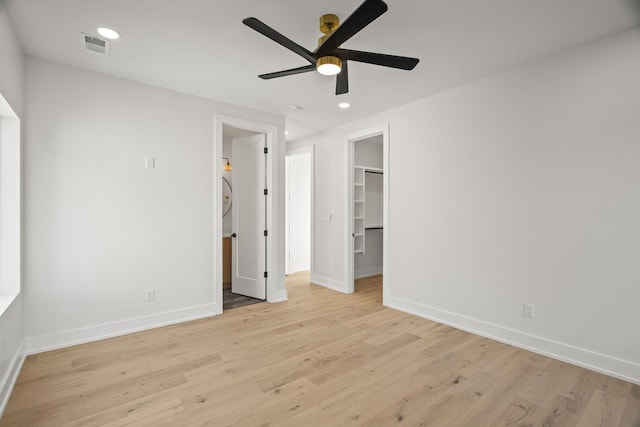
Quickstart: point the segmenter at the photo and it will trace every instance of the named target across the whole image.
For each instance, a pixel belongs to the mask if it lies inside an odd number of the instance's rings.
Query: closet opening
[[[388,215],[388,177],[385,173],[388,165],[388,144],[387,139],[388,133],[385,126],[378,131],[364,133],[348,140],[349,187],[348,220],[349,253],[347,257],[347,287],[349,292],[379,292],[384,295],[383,277],[387,256],[385,249],[388,241],[387,219]]]

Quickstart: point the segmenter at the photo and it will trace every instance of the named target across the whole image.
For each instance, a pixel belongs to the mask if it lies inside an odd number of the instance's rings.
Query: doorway
[[[285,163],[285,209],[286,213],[285,222],[285,275],[303,272],[309,272],[313,270],[313,247],[314,235],[313,231],[314,189],[313,181],[314,177],[313,167],[314,161],[314,146],[309,146],[287,152]]]
[[[265,134],[224,126],[223,131],[223,190],[222,195],[223,213],[223,310],[254,304],[264,301],[266,296],[266,279],[263,275],[266,270],[266,237],[263,233],[266,228],[266,207],[264,190],[266,186],[266,155],[264,151],[266,144]]]
[[[347,166],[348,186],[346,206],[347,229],[345,246],[349,252],[345,256],[346,261],[345,276],[347,292],[352,293],[362,288],[381,287],[384,301],[385,291],[383,275],[387,265],[389,234],[389,159],[388,124],[373,129],[355,134],[347,138]]]
[[[214,158],[213,179],[215,190],[213,194],[213,257],[212,268],[214,301],[216,314],[222,313],[224,309],[223,298],[224,278],[223,259],[224,261],[223,241],[226,236],[235,239],[231,236],[235,231],[237,239],[238,232],[224,223],[229,221],[223,216],[225,197],[225,179],[230,184],[232,196],[238,192],[239,181],[245,174],[235,169],[241,166],[237,158],[232,160],[224,150],[224,134],[240,130],[247,134],[260,135],[263,139],[263,144],[260,148],[264,169],[255,176],[260,175],[261,205],[245,210],[250,213],[260,214],[260,221],[256,220],[254,228],[260,235],[260,252],[252,255],[253,259],[260,260],[250,272],[261,285],[262,293],[261,298],[271,302],[286,300],[283,267],[279,266],[283,258],[284,249],[280,249],[279,242],[283,242],[283,237],[278,237],[284,228],[284,221],[280,224],[281,213],[283,209],[283,192],[277,191],[280,184],[284,190],[283,179],[278,175],[284,164],[283,140],[277,124],[267,124],[229,116],[215,115],[213,153]],[[237,172],[230,180],[224,176],[227,160],[231,160],[233,172]],[[241,269],[237,273],[247,276],[248,269]],[[242,212],[242,206],[233,206]],[[245,169],[254,170],[249,164]],[[253,244],[255,250],[259,245]],[[233,151],[233,142],[230,149]],[[233,213],[231,217],[233,223]]]

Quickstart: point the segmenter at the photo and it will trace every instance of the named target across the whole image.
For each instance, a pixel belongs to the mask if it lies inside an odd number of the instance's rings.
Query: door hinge
[[[266,147],[264,147],[264,154],[268,154],[268,148]]]
[[[264,194],[265,196],[268,195],[268,189],[264,189]]]
[[[268,235],[268,230],[264,230],[264,236],[267,237]]]
[[[268,276],[268,272],[265,271],[264,274],[264,278],[267,278]]]

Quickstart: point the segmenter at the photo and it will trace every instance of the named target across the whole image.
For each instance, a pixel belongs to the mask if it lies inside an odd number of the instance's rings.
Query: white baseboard
[[[26,354],[34,354],[113,337],[155,328],[214,316],[220,313],[220,308],[216,302],[162,313],[103,324],[40,336],[26,338]]]
[[[640,385],[640,364],[548,339],[468,317],[393,296],[386,296],[385,305],[391,308],[451,326],[472,333],[575,365],[620,379]]]
[[[323,286],[330,289],[343,293],[347,293],[344,285],[342,282],[312,274],[310,278],[312,283]]]
[[[1,418],[6,407],[25,360],[24,343],[21,343],[13,357],[7,371],[0,384],[0,416]]]
[[[378,275],[383,274],[383,270],[382,266],[374,266],[376,267],[372,267],[361,269],[354,271],[354,278],[357,279],[374,276]]]

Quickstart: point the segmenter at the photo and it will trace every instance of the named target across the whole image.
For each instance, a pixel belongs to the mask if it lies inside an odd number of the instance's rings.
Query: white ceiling
[[[26,54],[85,69],[251,108],[286,115],[290,139],[295,139],[451,88],[479,78],[634,26],[640,21],[640,15],[632,0],[387,0],[389,11],[343,45],[347,48],[417,57],[421,60],[415,70],[409,72],[353,62],[349,63],[350,93],[335,97],[335,78],[309,73],[266,81],[258,78],[259,74],[306,65],[304,60],[242,24],[242,18],[254,16],[310,50],[315,49],[319,32],[318,17],[326,13],[336,13],[343,21],[363,0],[207,0],[4,0]],[[111,56],[102,56],[81,50],[79,32],[95,34],[98,26],[108,26],[120,32],[122,38],[111,43]],[[337,103],[344,100],[352,104],[349,110],[338,110]],[[292,111],[291,105],[300,105],[304,110]]]

